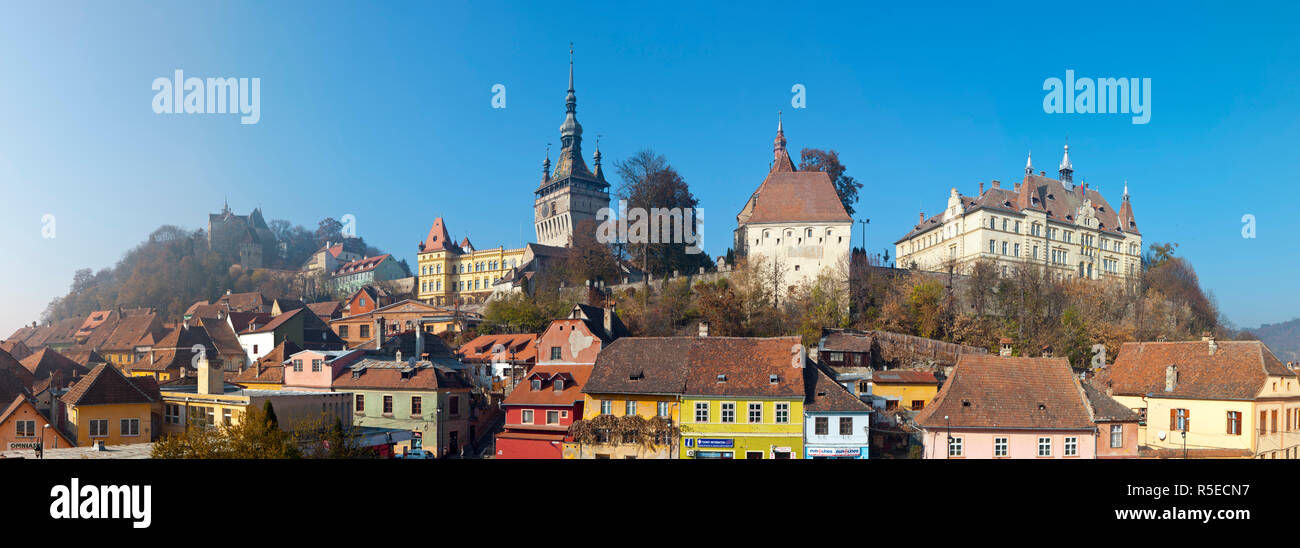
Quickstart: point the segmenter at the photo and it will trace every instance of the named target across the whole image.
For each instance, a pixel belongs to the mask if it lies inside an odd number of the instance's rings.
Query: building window
[[[35,420],[21,420],[16,422],[16,437],[35,437]]]
[[[996,437],[994,440],[994,457],[1004,457],[1008,456],[1008,437]]]
[[[735,402],[725,402],[721,404],[721,415],[720,422],[725,423],[735,423]]]
[[[612,400],[600,400],[600,414],[611,415],[612,413]]]
[[[106,419],[91,419],[89,422],[89,435],[92,437],[104,437],[108,436],[108,427],[109,421]]]
[[[369,332],[369,325],[360,325],[359,328],[359,335],[361,339],[367,339],[370,337]]]
[[[748,422],[753,423],[759,423],[763,422],[762,413],[762,403],[756,403],[752,402],[748,404]]]
[[[422,415],[422,397],[418,396],[412,396],[410,404],[411,410],[411,414],[417,416]]]
[[[775,404],[775,422],[779,424],[785,424],[789,423],[789,403],[785,402],[779,402]]]
[[[521,411],[521,424],[533,424],[534,418],[534,411],[530,409],[526,409]]]
[[[668,418],[670,411],[669,406],[669,402],[663,401],[657,403],[657,416],[660,417]]]
[[[1110,448],[1123,448],[1123,425],[1111,425],[1110,438]]]
[[[1188,409],[1177,408],[1179,409],[1170,409],[1171,421],[1171,430],[1178,431],[1185,431],[1189,430],[1190,418]]]
[[[223,425],[228,426],[232,426],[232,422],[233,414],[232,409],[224,408],[223,411]]]
[[[449,396],[449,412],[451,417],[460,417],[460,404],[459,406],[460,396]]]
[[[1038,457],[1050,457],[1052,445],[1050,437],[1038,437]]]
[[[322,364],[323,360],[319,359],[312,359],[312,372],[320,372],[322,369]]]
[[[530,389],[536,391],[541,390],[542,382],[540,379],[532,379],[530,382]]]
[[[1227,434],[1234,435],[1241,435],[1241,413],[1236,411],[1227,411]]]
[[[382,401],[382,413],[386,415],[391,415],[393,411],[393,397],[390,395],[384,395]]]
[[[695,422],[705,423],[709,421],[709,404],[706,402],[697,402],[695,405]]]
[[[562,357],[561,351],[561,347],[550,347],[550,360],[560,360]]]
[[[963,456],[963,439],[960,437],[950,437],[948,447],[948,457],[959,457]]]
[[[168,424],[181,424],[181,407],[176,404],[165,404],[165,413],[164,422]]]
[[[814,417],[814,431],[815,435],[823,436],[828,435],[828,417]]]
[[[925,402],[924,400],[912,400],[911,405],[911,410],[918,411],[923,410]]]
[[[839,420],[839,434],[842,436],[848,436],[852,435],[852,429],[853,419],[850,417],[841,417]]]
[[[555,425],[559,423],[559,412],[554,410],[550,411],[547,411],[546,415],[547,425]]]
[[[637,414],[637,402],[633,400],[628,400],[625,404],[625,415],[632,416]]]
[[[1066,437],[1064,440],[1064,456],[1069,457],[1078,456],[1078,437]]]
[[[356,413],[360,413],[364,412],[364,395],[360,394],[355,394],[355,400],[354,409]]]

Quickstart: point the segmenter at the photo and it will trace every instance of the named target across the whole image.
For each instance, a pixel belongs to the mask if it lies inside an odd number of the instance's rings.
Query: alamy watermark
[[[1043,108],[1046,113],[1113,114],[1118,113],[1133,114],[1132,124],[1147,124],[1151,117],[1151,78],[1076,78],[1073,69],[1067,69],[1064,80],[1054,77],[1044,79],[1043,90],[1048,91],[1043,100]]]
[[[647,210],[639,207],[629,208],[626,200],[619,200],[617,217],[611,208],[602,208],[596,213],[597,229],[597,241],[603,244],[686,244],[685,254],[697,254],[703,252],[700,246],[703,221],[703,210],[699,208],[651,208]]]
[[[160,114],[241,114],[240,124],[257,124],[260,119],[260,78],[210,78],[184,77],[183,70],[176,69],[172,80],[161,76],[153,80],[152,89],[157,92],[152,101],[153,112]]]
[[[1252,214],[1244,214],[1241,219],[1242,225],[1241,234],[1243,239],[1256,239],[1256,217]]]

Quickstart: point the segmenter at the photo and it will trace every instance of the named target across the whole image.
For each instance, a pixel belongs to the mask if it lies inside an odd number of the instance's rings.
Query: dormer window
[[[769,377],[769,383],[774,385],[779,383],[779,375],[774,374],[770,374]]]
[[[557,379],[553,381],[553,390],[558,392],[564,389],[564,379]]]
[[[727,380],[727,376],[724,374],[718,374],[716,377],[716,382],[719,383],[725,383]]]
[[[537,390],[541,390],[542,381],[539,379],[533,379],[530,383],[530,388],[535,391]]]

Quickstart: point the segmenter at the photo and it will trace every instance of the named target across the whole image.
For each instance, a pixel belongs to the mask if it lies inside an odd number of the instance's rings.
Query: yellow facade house
[[[882,371],[873,371],[870,378],[859,382],[859,393],[883,397],[886,401],[886,412],[901,408],[916,411],[923,410],[938,392],[939,382],[932,371],[897,370],[884,370]]]
[[[1113,366],[1092,380],[1095,385],[1145,418],[1138,432],[1141,458],[1159,458],[1300,458],[1300,378],[1260,341],[1216,341],[1213,336],[1206,336],[1201,341],[1124,343]]]
[[[159,395],[157,381],[150,377],[127,377],[110,364],[105,363],[98,366],[70,388],[60,399],[66,419],[60,426],[67,437],[79,446],[90,446],[102,442],[106,445],[146,443],[154,440],[156,435],[153,414]]]
[[[451,305],[457,303],[483,303],[491,293],[494,283],[504,277],[514,267],[522,265],[525,252],[525,248],[509,249],[501,247],[477,251],[466,237],[458,244],[452,241],[441,216],[434,222],[425,240],[420,243],[417,256],[419,271],[416,289],[419,300],[436,305]]]
[[[754,338],[703,337],[678,339],[686,349],[681,410],[681,428],[680,459],[796,459],[804,453],[803,440],[804,367],[809,365],[799,337]]]

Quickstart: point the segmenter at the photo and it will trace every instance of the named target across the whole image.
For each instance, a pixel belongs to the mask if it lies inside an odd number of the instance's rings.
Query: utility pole
[[[862,248],[865,255],[867,248],[866,229],[866,225],[870,223],[870,218],[866,219],[860,220],[858,222],[862,228]]]

